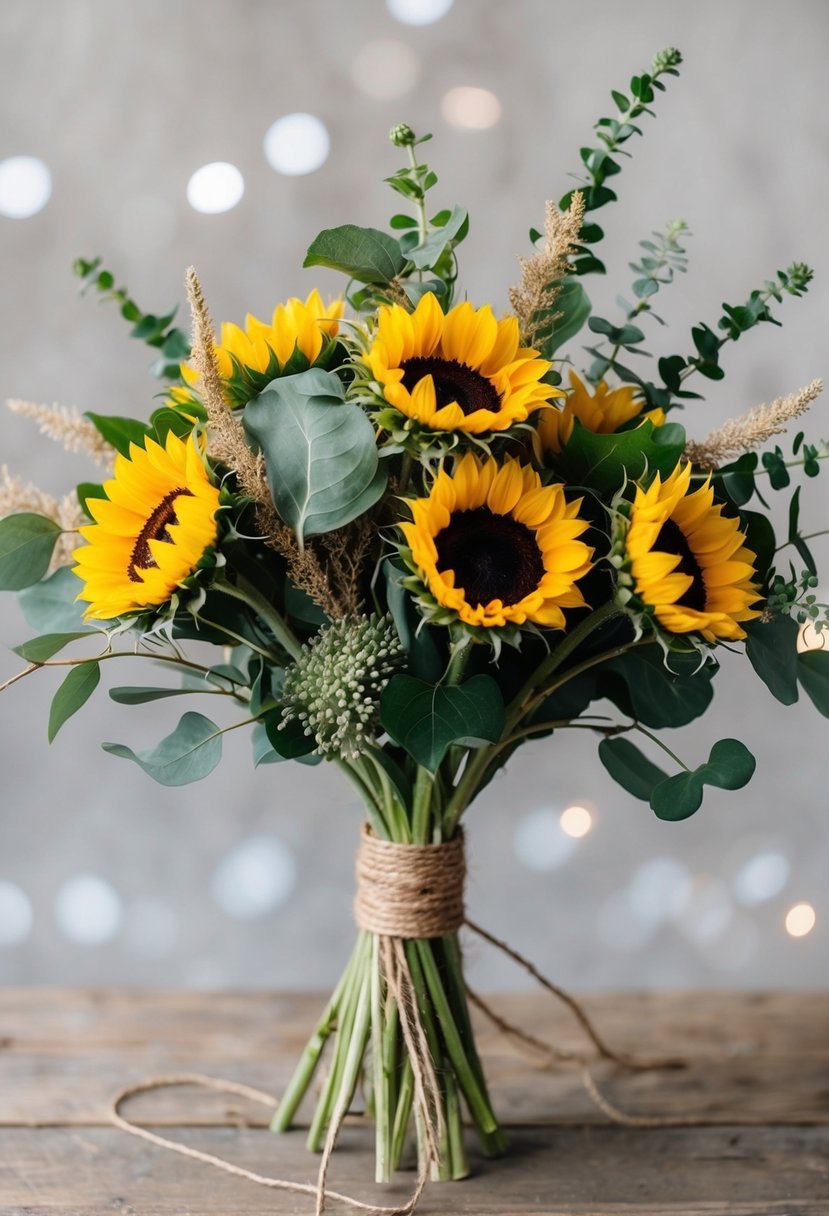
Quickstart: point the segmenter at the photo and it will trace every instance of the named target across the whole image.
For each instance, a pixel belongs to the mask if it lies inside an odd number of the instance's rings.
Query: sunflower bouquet
[[[154,348],[167,395],[147,421],[11,403],[73,449],[85,448],[106,471],[58,504],[8,476],[0,493],[0,586],[16,591],[37,636],[15,648],[27,665],[15,679],[45,667],[67,668],[48,717],[50,739],[96,690],[103,662],[122,655],[147,658],[181,683],[109,688],[115,703],[134,706],[180,694],[222,696],[234,715],[224,725],[192,710],[150,751],[103,744],[167,786],[203,779],[219,763],[224,733],[249,726],[254,764],[334,762],[361,795],[367,820],[358,857],[357,944],[276,1112],[274,1129],[286,1131],[327,1057],[308,1136],[311,1149],[329,1148],[359,1086],[375,1118],[377,1180],[392,1176],[413,1130],[423,1169],[445,1179],[465,1176],[464,1110],[489,1156],[505,1149],[472,1034],[458,933],[463,923],[463,816],[478,794],[524,742],[572,730],[594,731],[601,762],[617,782],[666,821],[696,813],[706,786],[737,790],[752,778],[755,759],[737,739],[720,740],[694,762],[678,759],[655,732],[687,724],[710,704],[721,646],[742,652],[775,698],[789,705],[802,687],[821,713],[829,715],[829,654],[818,645],[827,620],[791,470],[814,478],[829,449],[798,432],[785,452],[776,440],[821,391],[819,380],[691,441],[677,418],[705,380],[720,380],[730,346],[759,325],[777,324],[772,307],[807,290],[812,271],[797,262],[693,330],[683,352],[645,359],[655,301],[686,268],[686,224],[677,220],[642,244],[616,319],[596,315],[584,284],[604,270],[594,213],[618,198],[609,183],[681,56],[669,48],[613,98],[616,111],[595,124],[595,146],[581,148],[581,179],[533,230],[507,316],[457,297],[458,251],[470,224],[463,207],[435,210],[430,201],[438,179],[420,154],[425,140],[403,124],[390,133],[404,163],[386,181],[405,202],[386,230],[345,224],[313,239],[303,264],[339,269],[349,281],[341,298],[325,301],[317,291],[277,306],[270,320],[213,326],[195,271],[186,276],[193,335],[175,328],[173,315],[145,314],[97,259],[76,264],[85,287],[115,301],[137,337]],[[786,532],[777,538],[772,495],[787,496]]]

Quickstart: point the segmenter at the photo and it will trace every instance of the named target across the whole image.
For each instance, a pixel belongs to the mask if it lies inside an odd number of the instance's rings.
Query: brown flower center
[[[428,375],[432,376],[434,383],[437,409],[456,402],[466,416],[480,409],[496,412],[501,408],[501,398],[491,381],[468,365],[451,360],[431,356],[427,357],[416,357],[403,361],[403,385],[411,393],[422,378]]]
[[[454,570],[456,587],[463,589],[466,601],[472,605],[485,605],[496,598],[506,605],[516,604],[537,588],[544,574],[544,563],[533,531],[510,516],[497,514],[484,507],[453,513],[448,525],[435,538],[437,553],[437,569],[441,571]]]
[[[706,604],[706,590],[702,570],[684,534],[676,523],[669,519],[661,527],[654,544],[653,549],[664,553],[679,554],[680,561],[674,572],[683,574],[691,578],[693,583],[678,602],[680,606],[703,612]]]
[[[138,570],[156,567],[157,565],[150,548],[150,540],[172,542],[173,539],[168,530],[171,525],[178,525],[178,520],[175,507],[176,499],[181,496],[192,496],[191,491],[185,488],[176,488],[167,495],[152,512],[140,533],[133,548],[127,572],[130,580],[136,582],[142,582]]]

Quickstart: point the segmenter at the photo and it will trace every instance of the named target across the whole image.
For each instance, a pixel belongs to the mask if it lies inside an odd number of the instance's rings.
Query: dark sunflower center
[[[465,364],[436,357],[414,357],[403,362],[403,385],[411,393],[419,381],[429,374],[433,377],[437,405],[439,409],[456,401],[465,416],[481,408],[497,412],[501,405],[501,398],[492,382],[479,372]]]
[[[133,549],[128,567],[128,577],[135,582],[141,582],[138,570],[156,567],[157,563],[152,554],[149,542],[153,540],[169,542],[173,539],[168,530],[170,526],[178,524],[175,506],[176,500],[181,496],[192,496],[191,491],[185,488],[176,488],[161,501],[148,518],[137,539]]]
[[[464,590],[466,601],[472,605],[484,605],[497,598],[505,605],[515,604],[537,588],[544,574],[544,563],[533,531],[511,517],[494,513],[482,507],[453,514],[448,525],[435,538],[438,571],[455,571],[455,585]]]
[[[675,571],[690,577],[692,582],[688,590],[678,602],[681,606],[700,611],[705,610],[706,600],[706,590],[701,568],[684,534],[676,523],[669,519],[661,527],[653,547],[654,549],[664,553],[677,553],[681,559]]]

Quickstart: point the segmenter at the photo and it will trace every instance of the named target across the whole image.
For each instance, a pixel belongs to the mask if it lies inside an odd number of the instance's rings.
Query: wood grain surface
[[[430,1186],[422,1202],[422,1213],[541,1214],[548,1216],[691,1216],[829,1215],[829,994],[661,993],[591,994],[584,1004],[611,1045],[632,1053],[681,1055],[685,1068],[632,1073],[613,1065],[598,1065],[593,1073],[608,1099],[628,1113],[697,1117],[710,1126],[644,1130],[615,1126],[590,1100],[574,1067],[541,1065],[483,1023],[478,1037],[497,1110],[508,1128],[511,1152],[503,1161],[482,1162],[469,1139],[474,1174],[465,1182]],[[0,989],[0,1214],[20,1216],[126,1214],[153,1216],[313,1212],[311,1199],[257,1187],[137,1140],[108,1125],[108,1104],[115,1090],[149,1075],[202,1071],[279,1093],[321,1005],[320,996],[288,994]],[[189,1087],[136,1097],[129,1106],[130,1117],[169,1136],[262,1173],[313,1182],[318,1162],[306,1152],[301,1129],[279,1138],[266,1131],[267,1111],[253,1103]],[[344,1129],[329,1185],[369,1201],[392,1204],[407,1198],[414,1176],[404,1171],[393,1186],[373,1185],[373,1129],[357,1114]],[[542,995],[512,994],[491,999],[498,1012],[559,1047],[581,1049],[585,1044],[571,1016]]]

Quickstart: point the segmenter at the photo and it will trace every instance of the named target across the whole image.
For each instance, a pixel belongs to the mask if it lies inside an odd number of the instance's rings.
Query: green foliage
[[[0,518],[0,590],[20,591],[37,583],[46,574],[57,541],[62,532],[59,525],[47,517],[32,512],[23,512]]]
[[[151,428],[139,421],[128,417],[106,416],[87,411],[84,416],[92,423],[104,440],[123,456],[130,457],[130,443],[143,448],[147,437],[151,434]]]
[[[572,435],[556,460],[557,471],[569,485],[586,487],[601,495],[611,496],[629,480],[659,471],[666,475],[675,467],[684,450],[685,436],[683,429],[674,425],[656,428],[649,419],[630,430],[605,435],[592,432],[575,420]]]
[[[81,280],[81,294],[96,290],[103,300],[113,301],[119,306],[122,317],[131,324],[130,336],[157,350],[160,354],[150,370],[156,378],[170,380],[179,378],[179,364],[190,355],[190,341],[187,333],[173,325],[177,309],[163,315],[144,313],[129,295],[126,287],[115,287],[115,279],[111,272],[102,267],[102,261],[100,257],[89,260],[78,257],[73,264],[73,271]]]
[[[32,639],[13,648],[14,652],[30,663],[44,663],[71,643],[79,639],[91,636],[89,630],[80,632],[58,632],[45,634]]]
[[[666,89],[661,77],[679,75],[677,69],[682,61],[679,51],[670,48],[655,55],[650,71],[631,77],[630,96],[614,89],[612,96],[618,112],[614,117],[601,117],[594,126],[598,144],[581,148],[582,178],[560,201],[559,206],[563,211],[569,207],[573,191],[579,188],[584,194],[587,214],[617,199],[616,193],[606,183],[621,172],[621,163],[613,157],[631,155],[623,146],[634,135],[641,135],[643,130],[635,123],[643,114],[653,115],[652,105],[658,92]],[[581,246],[573,262],[573,269],[577,274],[604,273],[604,264],[586,247],[602,237],[601,229],[594,225],[595,231],[586,234],[593,239]]]
[[[312,732],[307,732],[303,723],[296,719],[285,720],[281,709],[276,709],[267,713],[263,720],[266,733],[272,749],[280,759],[297,759],[311,754],[316,748],[316,742]]]
[[[380,498],[386,486],[386,475],[378,461],[374,429],[366,414],[358,405],[345,402],[343,384],[337,376],[314,368],[301,374],[277,380],[244,408],[244,426],[263,452],[270,489],[281,518],[293,529],[301,545],[305,538],[340,528],[366,511]]]
[[[654,790],[667,779],[667,774],[647,758],[634,743],[623,737],[609,737],[602,740],[599,745],[598,752],[600,760],[611,777],[624,789],[633,796],[644,801],[649,801]]]
[[[64,723],[82,707],[94,692],[100,682],[100,663],[90,660],[70,669],[57,691],[51,703],[48,726],[48,739],[51,744]]]
[[[379,230],[347,224],[331,229],[324,230],[311,242],[302,266],[308,267],[319,265],[339,270],[362,283],[386,285],[401,274],[406,262],[398,241]]]
[[[120,686],[109,689],[109,697],[118,704],[133,706],[145,704],[173,697],[185,695],[191,695],[195,692],[204,690],[191,687],[174,688],[168,687],[134,686]]]
[[[650,804],[658,818],[669,821],[680,821],[693,815],[702,804],[704,785],[732,791],[743,787],[752,779],[756,766],[755,758],[745,745],[734,739],[724,739],[715,743],[710,752],[708,761],[691,771],[677,774],[656,786],[650,797]]]
[[[125,745],[114,743],[102,743],[104,750],[113,755],[131,760],[158,783],[167,786],[181,786],[204,778],[216,767],[221,758],[222,746],[221,731],[214,723],[201,714],[189,712],[183,715],[175,729],[154,748],[137,753]]]
[[[78,631],[85,628],[83,617],[84,605],[76,599],[82,584],[70,567],[59,567],[51,575],[20,592],[19,603],[25,619],[30,626],[41,633]],[[99,627],[90,625],[88,631]]]
[[[624,680],[633,717],[644,725],[659,728],[676,728],[688,724],[703,714],[713,699],[713,678],[718,666],[713,662],[701,662],[698,652],[673,652],[666,656],[658,644],[639,647],[609,662],[602,670],[619,676]]]
[[[618,367],[618,357],[621,350],[630,355],[649,356],[642,346],[646,334],[633,322],[650,313],[661,325],[665,322],[654,312],[651,301],[661,287],[673,283],[676,273],[685,273],[688,264],[684,246],[680,242],[688,233],[688,227],[681,218],[671,222],[663,233],[652,232],[653,239],[640,241],[640,247],[645,251],[638,262],[629,263],[636,277],[632,285],[632,291],[637,300],[634,304],[618,296],[617,301],[625,313],[623,322],[619,327],[599,316],[591,317],[590,327],[593,332],[603,335],[609,350],[599,347],[586,348],[595,359],[586,378],[596,384],[612,372],[624,380],[631,374],[629,369]]]
[[[549,359],[583,328],[591,314],[592,304],[580,281],[574,277],[569,277],[562,284],[552,306],[548,311],[548,319],[537,331],[533,340],[534,345],[545,359]]]
[[[822,650],[810,650],[799,654],[797,658],[797,673],[799,681],[816,708],[825,717],[829,717],[829,652]]]
[[[399,674],[393,677],[383,692],[380,701],[381,723],[393,740],[399,744],[421,765],[434,773],[451,745],[462,742],[469,746],[477,746],[485,742],[496,742],[503,732],[505,720],[503,698],[497,682],[488,675],[477,675],[458,685],[432,685],[408,675]]]

